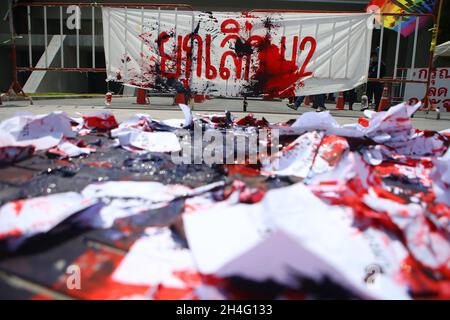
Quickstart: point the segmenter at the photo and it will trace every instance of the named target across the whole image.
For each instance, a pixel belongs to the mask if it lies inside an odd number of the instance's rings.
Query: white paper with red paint
[[[197,272],[190,250],[182,245],[181,240],[176,240],[170,228],[166,227],[152,227],[145,230],[145,235],[135,242],[124,259],[112,275],[113,280],[122,283],[136,285],[143,285],[156,286],[161,285],[172,288],[186,288],[188,284],[175,274],[178,272],[191,273],[193,274]]]
[[[220,96],[265,95],[277,97],[345,91],[367,82],[372,33],[373,15],[364,13],[323,13],[253,12],[246,13],[232,12],[164,11],[159,15],[157,10],[103,7],[102,11],[104,44],[108,79],[139,87],[159,89],[168,89],[165,79],[176,78],[195,92]]]
[[[331,170],[336,166],[343,154],[349,148],[345,138],[330,135],[326,135],[322,132],[318,131],[311,131],[303,134],[277,154],[269,158],[260,160],[264,164],[263,169],[265,174],[274,174],[282,176],[294,176],[302,178],[308,178]]]
[[[71,120],[64,112],[53,112],[45,115],[21,114],[5,120],[0,123],[0,147],[15,146],[26,146],[30,145],[34,146],[36,150],[44,150],[52,147],[58,144],[64,136],[65,137],[72,138],[76,136],[76,132],[72,131]]]
[[[446,204],[448,206],[450,206],[450,149],[448,149],[444,156],[438,158],[433,161],[435,166],[433,170],[433,177],[435,182],[433,185],[434,192],[436,193],[436,197],[438,202]]]
[[[289,127],[283,131],[283,128],[276,128],[281,129],[283,134],[289,134],[291,129],[294,132],[309,131],[318,130],[322,130],[329,134],[334,134],[342,136],[351,137],[361,137],[365,135],[362,129],[359,125],[349,124],[341,126],[332,116],[329,111],[317,113],[318,112],[307,112],[298,117],[296,121]]]
[[[0,240],[12,237],[28,237],[51,230],[55,226],[72,215],[92,205],[96,202],[75,192],[67,192],[29,199],[18,200],[7,203],[0,208]]]
[[[218,206],[217,210],[210,208],[206,211],[183,216],[186,235],[197,265],[200,271],[223,277],[237,275],[257,281],[263,281],[271,279],[289,286],[294,285],[292,276],[296,275],[314,279],[319,282],[327,276],[343,286],[366,298],[408,298],[405,287],[394,280],[406,252],[399,241],[394,239],[379,239],[384,233],[371,234],[379,241],[384,243],[383,247],[374,250],[366,235],[352,225],[353,219],[351,212],[336,206],[329,206],[319,199],[300,182],[289,187],[269,191],[261,203],[252,205]],[[381,265],[385,273],[377,275],[377,285],[367,286],[364,281],[367,267],[375,264]]]
[[[93,129],[108,130],[116,128],[118,124],[114,116],[111,112],[107,111],[96,111],[94,112],[83,116],[84,123],[83,124],[86,129]]]
[[[188,195],[193,189],[180,185],[164,185],[158,182],[120,181],[113,181],[109,182],[89,185],[81,191],[84,197],[101,200],[105,205],[94,215],[89,215],[85,221],[88,225],[99,228],[106,228],[111,227],[116,219],[122,218],[142,213],[149,210],[163,207],[176,198]]]
[[[62,157],[62,158],[71,157],[77,157],[83,155],[88,155],[92,152],[96,150],[95,149],[87,147],[79,147],[72,143],[68,141],[64,141],[59,144],[54,148],[49,150],[49,152]]]
[[[114,134],[119,140],[121,146],[130,146],[142,150],[153,152],[176,152],[181,150],[181,146],[178,137],[174,133],[170,132],[147,132],[132,128],[128,128],[124,129],[120,129],[120,132]]]

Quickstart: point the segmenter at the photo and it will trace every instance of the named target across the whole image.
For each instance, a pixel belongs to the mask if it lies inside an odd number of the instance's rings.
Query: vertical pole
[[[141,33],[144,34],[144,7],[141,7]],[[141,39],[141,44],[140,49],[141,57],[143,57],[144,41],[145,40]]]
[[[17,53],[16,48],[15,35],[13,19],[13,11],[12,0],[10,0],[9,3],[9,24],[11,36],[11,52],[12,74],[12,82],[8,92],[8,94],[12,92],[13,90],[16,94],[23,90],[22,89],[18,83],[17,76]]]
[[[31,68],[33,67],[32,56],[32,48],[31,29],[31,10],[30,6],[27,6],[27,10],[28,34],[28,43],[29,61],[29,67]]]
[[[393,79],[396,79],[397,77],[397,70],[398,62],[399,50],[401,34],[401,28],[402,18],[400,15],[399,20],[400,18],[400,22],[398,26],[397,35],[396,50],[395,55],[394,70]]]
[[[173,9],[175,10],[175,16],[174,20],[175,18],[174,27],[174,33],[175,45],[177,42],[177,32],[178,16],[178,12],[177,8]]]
[[[80,51],[79,34],[79,30],[81,26],[80,15],[80,7],[78,7],[76,11],[76,20],[77,18],[76,25],[76,62],[77,68],[80,68]]]
[[[381,17],[381,27],[380,38],[379,49],[378,58],[377,75],[378,80],[380,77],[381,71],[382,53],[383,48],[384,32],[384,15],[381,14],[380,19]]]
[[[191,39],[191,56],[188,58],[192,60],[191,61],[190,68],[191,68],[190,72],[189,87],[191,89],[194,77],[194,62],[192,56],[193,58],[194,46],[194,38],[195,22],[195,18],[194,14],[192,14],[191,19],[191,32],[192,36]],[[198,63],[198,58],[196,62],[196,66]],[[204,93],[205,92],[201,93],[204,94]]]
[[[161,24],[161,7],[158,7],[158,26],[157,24],[158,31],[157,38],[158,38],[160,34]]]
[[[431,82],[431,75],[433,67],[433,63],[434,53],[438,38],[438,34],[440,21],[442,10],[443,0],[436,0],[434,4],[433,14],[434,24],[432,31],[433,31],[432,38],[430,46],[429,63],[428,72],[428,76],[426,89],[425,102],[425,108],[428,109],[429,101],[428,95]],[[440,120],[440,109],[438,105],[437,119]],[[439,1],[439,5],[437,5],[437,1]],[[437,8],[437,14],[435,13]]]
[[[48,55],[47,50],[48,42],[47,25],[47,7],[45,6],[43,6],[44,18],[44,39],[45,43],[44,50],[45,64],[45,68],[48,68]]]
[[[415,29],[413,47],[413,51],[412,58],[411,69],[414,69],[415,67],[416,52],[417,46],[418,30],[420,22],[420,16],[419,16],[417,17],[416,18],[415,25]]]
[[[109,6],[107,10],[108,12],[108,70],[107,68],[109,74],[111,71],[111,11]]]
[[[93,4],[91,8],[92,16],[91,14],[92,18],[92,67],[94,68],[96,67],[95,52],[96,54],[95,45],[95,7]]]
[[[63,7],[61,6],[59,7],[60,11],[60,34],[61,52],[61,68],[64,68],[64,49],[63,26]]]
[[[128,25],[127,27],[128,21],[128,9],[129,8],[125,7],[125,11],[124,22],[125,28],[124,39],[125,45],[124,43],[125,49],[125,61],[124,68],[125,66],[124,75],[124,80],[127,79],[128,71],[128,42],[127,44],[128,38]]]

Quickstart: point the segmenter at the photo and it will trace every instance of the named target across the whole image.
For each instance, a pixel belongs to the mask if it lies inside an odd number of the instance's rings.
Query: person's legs
[[[348,98],[349,106],[349,110],[353,110],[353,105],[356,101],[356,90],[354,89],[352,89],[348,91]]]
[[[295,108],[298,109],[301,105],[303,102],[305,97],[303,96],[297,96],[294,103]]]
[[[378,82],[376,83],[375,83],[374,87],[375,105],[375,109],[377,109],[380,103],[382,95],[383,89],[382,83]]]
[[[369,109],[373,99],[374,91],[374,87],[375,83],[373,82],[368,82],[367,85],[366,94],[368,98]]]
[[[322,110],[326,110],[325,102],[326,98],[326,94],[321,94],[319,99],[320,107]]]
[[[314,95],[313,104],[313,108],[316,108],[318,112],[325,110],[326,110],[325,103],[325,99],[326,95],[324,94],[317,94],[319,95]]]
[[[318,109],[319,105],[319,100],[318,96],[320,95],[313,95],[312,98],[312,107],[310,108],[317,109]]]
[[[297,110],[299,108],[302,103],[304,99],[304,96],[295,96],[294,99],[294,103],[288,103],[287,106],[292,109],[295,110]]]

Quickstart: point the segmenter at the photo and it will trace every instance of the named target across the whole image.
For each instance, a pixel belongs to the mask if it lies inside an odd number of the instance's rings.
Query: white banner
[[[373,16],[365,13],[328,14],[320,13],[238,13],[154,10],[115,8],[105,7],[103,11],[104,42],[108,79],[122,82],[129,85],[160,90],[168,90],[180,84],[172,80],[177,79],[197,93],[225,96],[257,96],[282,97],[344,91],[357,87],[367,81],[371,45]]]
[[[428,94],[429,100],[432,106],[435,107],[439,106],[441,111],[450,111],[450,96],[449,92],[450,84],[450,68],[436,68],[432,70],[430,85]],[[420,83],[407,83],[405,86],[404,100],[409,102],[410,106],[425,98],[426,84]],[[419,68],[411,69],[411,68],[407,70],[407,80],[427,81],[428,77],[428,68]]]

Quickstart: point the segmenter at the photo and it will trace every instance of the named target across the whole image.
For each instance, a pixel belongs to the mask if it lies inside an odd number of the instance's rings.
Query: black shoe
[[[287,106],[288,107],[296,111],[298,110],[298,106],[297,108],[294,103],[288,103]]]
[[[317,112],[322,112],[326,110],[328,110],[324,107],[318,107],[316,111]]]

